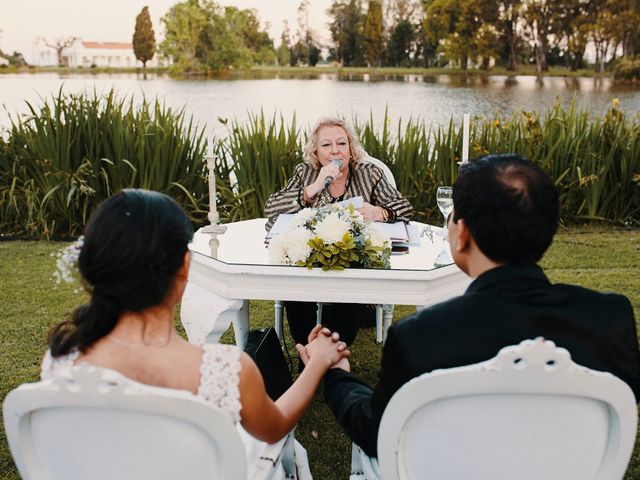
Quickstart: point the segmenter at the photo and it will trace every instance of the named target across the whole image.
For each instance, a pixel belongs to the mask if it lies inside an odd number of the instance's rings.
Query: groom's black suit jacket
[[[347,434],[370,456],[376,456],[378,427],[384,410],[393,394],[410,379],[433,370],[477,363],[494,357],[501,348],[541,336],[568,350],[576,363],[595,370],[611,372],[629,384],[636,397],[640,400],[640,357],[633,310],[627,298],[621,295],[601,293],[575,286],[550,283],[540,267],[532,265],[524,266],[506,265],[489,270],[473,281],[464,295],[425,309],[391,326],[384,346],[379,381],[374,389],[353,375],[339,369],[332,369],[326,375],[324,388],[326,401]]]

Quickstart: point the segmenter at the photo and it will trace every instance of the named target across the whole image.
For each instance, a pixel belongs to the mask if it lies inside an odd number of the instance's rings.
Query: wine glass
[[[437,203],[440,210],[444,217],[444,228],[447,229],[447,221],[450,214],[453,208],[452,187],[448,186],[442,186],[437,188]]]

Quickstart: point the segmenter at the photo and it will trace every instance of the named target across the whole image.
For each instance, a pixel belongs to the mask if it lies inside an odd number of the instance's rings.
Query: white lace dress
[[[240,360],[240,350],[233,345],[213,344],[204,344],[202,362],[200,366],[200,383],[198,388],[197,395],[228,415],[231,420],[235,423],[245,446],[246,455],[251,475],[251,466],[256,465],[265,442],[257,440],[245,431],[240,424],[241,417],[240,413],[241,409],[239,386]],[[47,351],[42,363],[41,374],[42,380],[50,379],[56,371],[70,367],[74,365],[79,356],[79,352],[75,351],[67,355],[55,358]],[[311,478],[304,448],[296,441],[295,449],[296,461],[300,478]]]

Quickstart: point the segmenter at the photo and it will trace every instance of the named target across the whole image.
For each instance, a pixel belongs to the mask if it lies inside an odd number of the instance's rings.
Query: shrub
[[[206,147],[203,130],[185,119],[183,111],[175,112],[159,103],[145,100],[138,106],[130,99],[118,99],[113,90],[101,97],[96,94],[65,94],[61,91],[37,109],[29,104],[30,116],[25,119],[12,120],[7,139],[0,144],[0,228],[4,233],[50,238],[55,237],[78,236],[90,214],[102,200],[123,188],[145,188],[170,194],[182,204],[196,223],[205,219],[208,191],[203,158]]]
[[[626,82],[634,83],[640,81],[640,58],[636,59],[624,59],[618,62],[614,70],[614,82],[628,83]]]
[[[133,99],[117,99],[113,91],[101,97],[95,94],[65,95],[60,92],[36,111],[32,106],[29,118],[14,120],[4,139],[0,135],[0,232],[46,238],[78,235],[97,203],[122,188],[140,187],[169,193],[183,205],[197,227],[207,222],[209,199],[204,157],[207,145],[203,130],[185,118],[183,111],[174,112],[155,101],[134,105]],[[516,151],[536,162],[552,176],[560,193],[563,222],[604,221],[633,226],[640,226],[640,114],[628,118],[616,101],[603,117],[596,117],[589,111],[563,107],[559,102],[545,112],[519,112],[507,118],[473,118],[470,134],[470,156]],[[217,205],[222,223],[264,216],[264,206],[270,194],[283,187],[303,156],[302,149],[307,133],[298,129],[295,116],[289,124],[276,115],[268,120],[261,111],[243,124],[231,121],[226,137],[214,140]],[[436,187],[454,183],[462,153],[462,128],[451,120],[447,126],[429,127],[414,119],[399,120],[392,132],[386,112],[381,132],[376,131],[372,116],[364,123],[355,122],[355,128],[367,152],[390,165],[399,189],[413,203],[416,220],[440,222],[435,200]]]

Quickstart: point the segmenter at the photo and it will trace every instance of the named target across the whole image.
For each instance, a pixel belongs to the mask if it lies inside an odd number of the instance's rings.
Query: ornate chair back
[[[173,479],[178,478],[201,479],[219,478],[246,480],[248,468],[243,443],[233,422],[223,413],[189,392],[149,386],[132,381],[114,371],[82,364],[66,370],[52,379],[18,387],[6,397],[3,408],[5,427],[11,451],[21,476],[26,479],[61,479],[80,478],[103,479]],[[274,461],[270,460],[255,470],[272,470]],[[289,437],[285,437],[279,446],[280,451]]]
[[[378,453],[380,476],[386,480],[427,478],[450,479],[468,478],[493,480],[508,479],[592,479],[609,480],[623,477],[633,449],[637,422],[637,408],[633,392],[627,384],[611,374],[592,370],[575,364],[567,351],[539,338],[501,349],[495,358],[479,364],[435,371],[413,379],[396,392],[385,410],[379,430]]]

